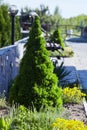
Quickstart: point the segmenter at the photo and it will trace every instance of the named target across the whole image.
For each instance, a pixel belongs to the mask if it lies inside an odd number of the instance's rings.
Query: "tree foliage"
[[[22,38],[22,36],[20,26],[20,18],[17,16],[15,20],[15,41],[16,41]]]
[[[10,15],[8,13],[8,5],[2,4],[0,6],[0,48],[11,44],[11,22]],[[16,33],[15,40],[17,40],[21,38],[20,26],[19,21],[19,20],[16,20],[16,24],[15,29],[16,27],[16,32],[15,35]]]
[[[61,36],[60,31],[59,29],[56,29],[53,33],[50,38],[51,40],[51,42],[59,44],[60,46],[64,48],[65,45],[64,44],[63,40]]]
[[[1,12],[1,16],[2,14],[1,20],[2,22],[1,23],[2,29],[0,29],[1,34],[0,43],[0,47],[2,47],[10,44],[10,42],[11,42],[9,37],[11,37],[11,33],[10,29],[11,31],[10,24],[10,18],[8,14],[8,9],[7,5],[2,5],[0,6]]]
[[[54,106],[60,107],[62,103],[61,94],[61,89],[57,86],[58,82],[57,76],[53,73],[54,69],[53,63],[51,61],[49,57],[49,53],[47,49],[46,48],[46,42],[43,36],[42,35],[40,23],[39,17],[36,16],[30,32],[29,35],[29,39],[25,47],[26,47],[26,50],[23,58],[20,65],[20,69],[19,74],[15,80],[14,83],[11,88],[10,93],[10,102],[12,103],[13,100],[18,103],[22,104],[28,107],[28,106],[31,107],[32,105],[33,104],[36,108],[38,111],[43,105],[43,107],[47,107],[51,106],[56,107]]]

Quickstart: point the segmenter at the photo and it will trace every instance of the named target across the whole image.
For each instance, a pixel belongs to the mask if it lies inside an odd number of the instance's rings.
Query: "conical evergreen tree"
[[[10,14],[8,14],[8,8],[9,8],[7,4],[1,4],[0,7],[0,48],[2,48],[3,47],[11,44],[11,23]],[[19,19],[17,16],[16,19],[15,24],[16,24],[15,28],[16,38],[15,36],[15,41],[21,38],[21,35],[19,23]]]
[[[42,35],[40,24],[40,20],[39,20],[38,16],[36,16],[30,32],[29,35],[29,39],[25,47],[26,47],[26,50],[23,58],[20,65],[20,69],[19,74],[15,80],[14,83],[11,88],[10,93],[10,102],[12,103],[13,100],[18,103],[22,104],[28,107],[33,105],[35,106],[37,110],[39,110],[41,106],[47,107],[49,106],[53,106],[53,107],[57,106],[57,107],[61,106],[62,102],[61,95],[61,89],[57,86],[58,82],[56,75],[53,73],[54,67],[49,57],[49,53],[46,48],[46,42]]]
[[[5,20],[4,20],[1,8],[0,9],[0,48],[1,48],[3,43],[2,42],[2,37],[4,32]]]
[[[60,30],[58,29],[56,29],[53,33],[53,35],[51,37],[51,41],[55,43],[60,44],[60,47],[61,45],[64,49],[64,45],[65,46],[62,38],[60,34]]]

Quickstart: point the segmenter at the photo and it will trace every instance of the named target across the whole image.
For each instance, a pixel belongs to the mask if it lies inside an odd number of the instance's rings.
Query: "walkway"
[[[68,43],[72,48],[73,49],[75,54],[74,53],[74,57],[70,58],[65,58],[65,62],[64,65],[70,67],[72,66],[76,68],[77,71],[75,72],[74,70],[74,74],[72,76],[74,79],[75,73],[77,73],[77,77],[78,76],[83,89],[87,89],[87,43],[85,42],[86,43],[76,42],[78,43],[74,42],[68,42]]]

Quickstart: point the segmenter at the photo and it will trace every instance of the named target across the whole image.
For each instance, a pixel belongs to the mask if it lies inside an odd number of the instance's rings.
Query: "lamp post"
[[[29,17],[32,25],[33,21],[34,23],[35,16],[39,16],[38,17],[40,16],[35,12],[33,11],[29,13]]]
[[[11,35],[11,40],[13,46],[14,44],[14,39],[15,27],[15,23],[14,19],[15,21],[15,16],[18,12],[18,10],[16,6],[17,5],[11,5],[9,9],[9,11],[11,18],[11,24],[12,22],[11,28],[11,32],[12,30]]]

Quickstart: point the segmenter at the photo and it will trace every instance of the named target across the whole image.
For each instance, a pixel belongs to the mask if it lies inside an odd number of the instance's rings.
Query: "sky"
[[[55,9],[55,7],[59,7],[59,9],[60,13],[63,18],[68,18],[80,15],[81,14],[86,14],[87,16],[87,0],[1,0],[5,3],[8,3],[10,5],[16,5],[19,10],[20,13],[20,9],[26,7],[26,6],[32,9],[34,9],[38,7],[39,9],[40,7],[40,5],[44,4],[44,5],[49,7],[50,11],[50,12],[52,15]]]

